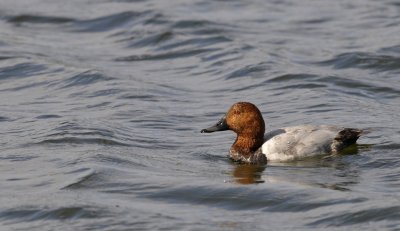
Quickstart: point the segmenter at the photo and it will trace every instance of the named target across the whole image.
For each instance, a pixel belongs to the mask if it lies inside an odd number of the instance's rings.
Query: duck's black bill
[[[201,130],[201,133],[210,133],[218,131],[222,131],[229,130],[229,128],[226,122],[226,117],[224,116],[214,125],[208,128],[204,129]]]

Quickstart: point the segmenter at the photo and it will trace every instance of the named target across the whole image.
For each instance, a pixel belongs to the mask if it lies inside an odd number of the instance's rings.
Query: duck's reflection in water
[[[235,181],[236,182],[240,184],[249,184],[262,183],[265,181],[261,179],[262,173],[264,171],[266,167],[264,166],[257,165],[243,164],[236,164],[233,169],[232,174]]]
[[[246,164],[233,164],[232,166],[231,173],[232,181],[239,184],[254,184],[267,182],[268,183],[283,183],[296,184],[321,188],[327,188],[339,191],[347,191],[351,190],[353,186],[358,184],[360,180],[360,176],[361,172],[355,167],[355,164],[360,157],[356,154],[358,150],[357,146],[340,155],[336,155],[316,157],[296,161],[281,163],[276,163],[272,162],[265,166]],[[361,146],[360,148],[366,148]]]

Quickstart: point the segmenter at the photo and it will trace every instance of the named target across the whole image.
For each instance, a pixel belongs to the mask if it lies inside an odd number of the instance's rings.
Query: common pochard
[[[360,136],[364,131],[360,129],[348,128],[326,125],[301,125],[274,130],[265,134],[265,125],[264,120],[260,111],[254,104],[247,102],[237,102],[228,111],[214,126],[201,130],[202,133],[210,133],[218,131],[232,130],[238,135],[230,150],[230,158],[235,161],[244,163],[257,164],[265,164],[269,161],[287,161],[325,154],[336,154],[345,148],[355,143]]]

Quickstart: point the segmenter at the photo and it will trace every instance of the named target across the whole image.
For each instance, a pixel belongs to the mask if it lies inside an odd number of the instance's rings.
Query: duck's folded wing
[[[326,126],[300,125],[302,126],[289,127],[275,130],[265,134],[264,138],[265,142],[262,146],[262,151],[267,157],[268,161],[285,161],[330,153],[331,151],[331,146],[334,139],[338,133],[342,128],[333,126]]]

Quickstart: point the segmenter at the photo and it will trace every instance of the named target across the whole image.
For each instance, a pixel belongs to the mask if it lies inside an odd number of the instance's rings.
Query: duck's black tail
[[[355,143],[356,143],[357,139],[362,135],[368,133],[368,131],[366,130],[351,128],[344,128],[344,129],[340,131],[334,139],[334,141],[332,147],[332,151],[335,152],[341,151],[343,149]]]

